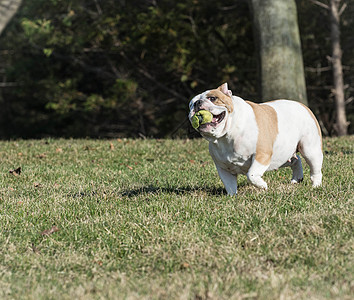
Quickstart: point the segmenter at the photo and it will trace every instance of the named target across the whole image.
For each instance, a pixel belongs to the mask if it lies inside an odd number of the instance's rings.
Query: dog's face
[[[202,136],[207,137],[219,138],[225,135],[228,130],[229,118],[233,111],[234,110],[232,98],[232,92],[228,88],[227,83],[225,83],[218,88],[213,90],[209,90],[196,96],[190,101],[189,106],[190,111],[189,115],[190,122],[195,113],[201,110],[206,110],[212,113],[213,117],[211,122],[199,126],[197,129],[201,134]]]

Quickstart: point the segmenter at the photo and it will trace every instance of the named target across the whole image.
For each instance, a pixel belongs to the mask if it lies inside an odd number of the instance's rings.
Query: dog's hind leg
[[[321,144],[320,142],[314,143],[308,142],[310,143],[301,142],[299,149],[300,152],[305,159],[310,168],[310,171],[311,179],[313,187],[317,187],[321,185],[322,181],[322,174],[321,170],[323,161],[323,155],[322,151]]]
[[[301,159],[298,155],[295,156],[291,158],[290,166],[292,170],[292,176],[291,183],[295,184],[303,181],[303,171]]]

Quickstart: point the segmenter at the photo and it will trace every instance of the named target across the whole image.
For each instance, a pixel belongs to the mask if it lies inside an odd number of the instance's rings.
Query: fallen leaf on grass
[[[9,171],[9,173],[14,175],[15,176],[19,176],[21,173],[21,167],[20,167],[16,169],[14,169]]]
[[[183,262],[185,263],[182,263],[180,267],[182,268],[180,269],[186,269],[190,268],[190,266],[187,262]]]
[[[56,151],[58,153],[62,153],[64,151],[60,148],[57,148]]]
[[[102,264],[104,263],[100,260],[96,261],[95,259],[94,262],[94,263],[98,264],[100,266],[104,265]]]
[[[40,254],[40,250],[33,244],[35,243],[32,243],[32,247],[31,247],[33,252],[37,254]]]
[[[46,157],[47,155],[45,153],[41,153],[41,154],[36,155],[37,158],[42,159]]]
[[[42,236],[47,235],[53,234],[54,233],[60,230],[59,229],[59,228],[55,226],[52,227],[52,228],[45,230],[42,232],[41,233]]]

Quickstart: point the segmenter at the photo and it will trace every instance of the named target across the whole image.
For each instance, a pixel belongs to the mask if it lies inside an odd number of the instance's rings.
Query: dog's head
[[[233,110],[234,110],[232,98],[232,92],[228,88],[227,82],[215,89],[206,91],[196,96],[190,101],[189,106],[190,111],[189,114],[189,119],[192,123],[192,118],[194,114],[201,110],[206,110],[210,112],[213,116],[212,121],[208,123],[199,126],[196,130],[200,132],[203,137],[219,138],[223,136],[227,133],[228,129],[228,122],[230,114],[232,114]]]

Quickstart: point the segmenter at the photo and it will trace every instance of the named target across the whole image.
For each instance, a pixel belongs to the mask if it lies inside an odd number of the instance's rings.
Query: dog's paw
[[[312,184],[313,188],[316,188],[321,186],[322,184],[322,182],[320,181],[316,182],[312,182],[314,183]]]
[[[322,174],[318,174],[316,175],[312,175],[311,177],[312,185],[314,188],[318,187],[322,185]]]
[[[255,186],[259,188],[267,190],[268,187],[266,182],[261,178],[259,178],[259,179],[252,182],[251,183]]]
[[[268,183],[264,182],[256,186],[259,188],[266,190],[268,189],[267,184]]]
[[[291,180],[291,184],[297,184],[302,182],[303,180],[303,178],[292,178]]]
[[[247,174],[247,177],[250,182],[255,186],[259,188],[261,188],[267,190],[267,184],[259,175]]]

